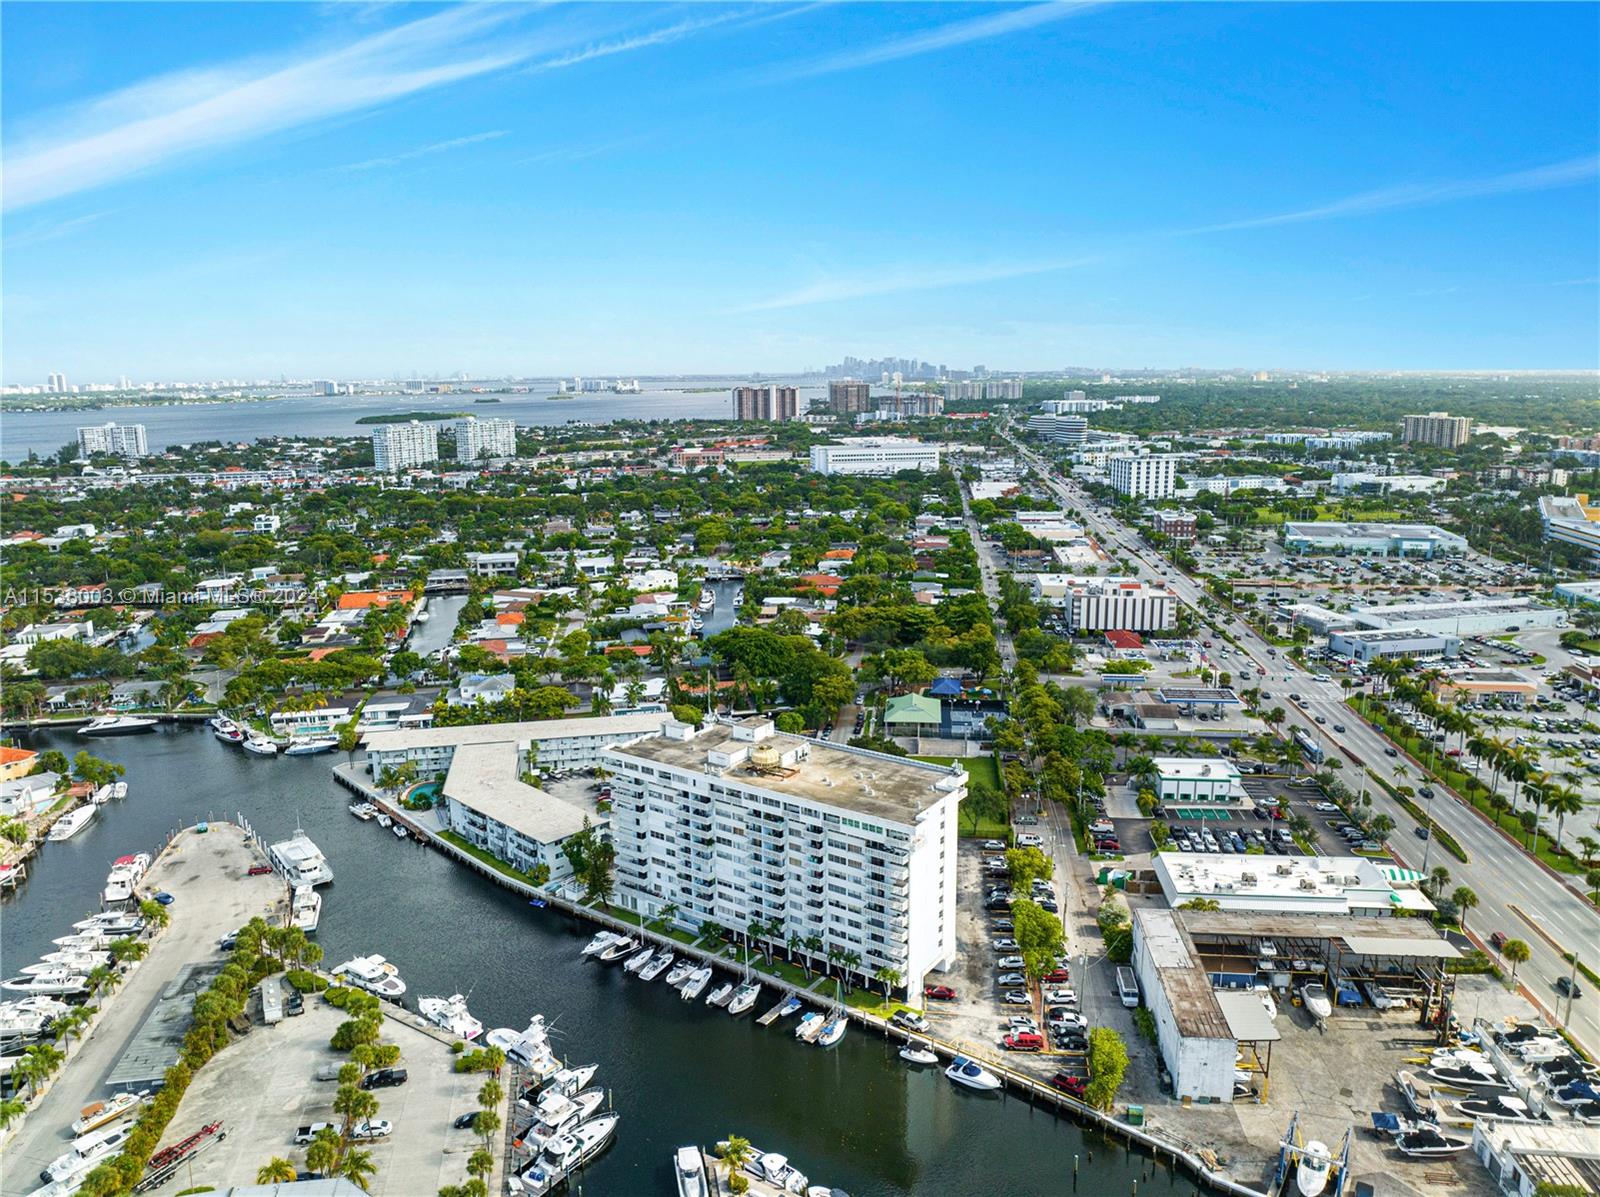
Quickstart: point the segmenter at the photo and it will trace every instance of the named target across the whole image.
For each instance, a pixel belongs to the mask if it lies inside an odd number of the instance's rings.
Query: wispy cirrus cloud
[[[1087,255],[1080,258],[985,264],[936,268],[885,269],[859,275],[824,277],[800,288],[754,301],[732,309],[732,313],[748,313],[784,309],[906,292],[979,284],[1068,270],[1094,263],[1099,258]]]
[[[954,22],[861,47],[857,47],[762,73],[762,81],[788,81],[858,69],[953,48],[975,42],[1022,32],[1078,15],[1099,6],[1091,3],[1071,3],[1048,0],[1043,3],[1033,4],[963,21]]]
[[[524,69],[529,73],[540,73],[572,67],[594,60],[676,42],[697,33],[732,23],[757,23],[771,18],[766,16],[754,15],[747,8],[717,13],[711,17],[690,18],[651,30],[598,41],[529,65]]]
[[[59,112],[46,128],[12,141],[5,154],[4,207],[9,210],[84,191],[194,155],[376,107],[419,93],[504,69],[572,45],[592,33],[592,25],[579,28],[572,22],[525,33],[511,25],[526,11],[514,5],[464,5],[331,48],[312,48],[271,61],[255,59],[214,68],[172,72]]]
[[[357,172],[382,168],[504,137],[508,134],[509,130],[492,130],[440,141],[388,156],[372,158],[347,164],[336,169],[343,171]]]
[[[1351,217],[1497,195],[1547,190],[1580,184],[1600,177],[1600,157],[1590,156],[1487,177],[1406,184],[1364,192],[1312,207],[1198,227],[1183,231],[1189,234],[1205,234],[1270,227]]]
[[[5,238],[0,248],[10,250],[62,239],[102,219],[108,212],[97,212],[44,224],[38,224]]]

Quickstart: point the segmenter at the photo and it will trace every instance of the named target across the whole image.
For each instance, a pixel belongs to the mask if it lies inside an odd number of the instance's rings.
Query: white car
[[[1047,1004],[1054,1005],[1076,1005],[1078,1000],[1074,991],[1069,987],[1057,987],[1044,990],[1044,999]]]
[[[1088,1027],[1087,1021],[1080,1014],[1053,1014],[1048,1024],[1052,1031],[1073,1031],[1081,1033],[1086,1031]]]
[[[1004,970],[1014,970],[1024,968],[1024,958],[1020,955],[1007,955],[998,959],[996,963],[996,968]]]
[[[393,1126],[388,1120],[377,1119],[359,1123],[352,1129],[351,1136],[353,1140],[368,1140],[388,1137],[392,1134]]]
[[[983,842],[982,848],[987,851],[1003,851],[1007,849],[1007,844],[1003,841],[990,839]]]

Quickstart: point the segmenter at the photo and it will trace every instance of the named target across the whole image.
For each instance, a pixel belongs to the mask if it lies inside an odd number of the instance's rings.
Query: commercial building
[[[1434,412],[1423,415],[1405,415],[1402,421],[1402,443],[1419,443],[1447,449],[1458,448],[1466,444],[1470,438],[1471,418],[1450,415],[1443,412]]]
[[[507,458],[516,456],[516,427],[513,420],[498,418],[480,420],[470,416],[453,422],[456,441],[456,461],[463,463],[474,463],[484,458]]]
[[[1337,630],[1329,635],[1328,649],[1339,656],[1367,663],[1386,658],[1407,658],[1421,660],[1458,656],[1462,641],[1457,637],[1412,628],[1378,629]]]
[[[873,408],[870,384],[863,381],[841,380],[829,382],[829,403],[832,410],[840,414],[857,414],[869,411]]]
[[[1337,495],[1361,494],[1366,495],[1380,495],[1392,493],[1422,494],[1444,489],[1449,479],[1433,475],[1412,475],[1380,474],[1369,472],[1334,473],[1330,485],[1331,492]]]
[[[1460,555],[1466,553],[1469,544],[1464,537],[1432,525],[1329,522],[1293,522],[1284,524],[1284,548],[1291,553],[1328,553],[1383,557],[1393,556],[1430,558],[1445,555]]]
[[[372,435],[375,468],[380,471],[395,472],[437,462],[439,458],[436,426],[432,422],[412,421],[381,425]]]
[[[1242,785],[1242,775],[1232,761],[1221,757],[1182,758],[1178,757],[1152,757],[1157,796],[1163,805],[1180,805],[1237,803],[1248,797]]]
[[[799,418],[798,389],[788,386],[742,386],[733,389],[732,396],[734,418],[741,421],[785,421]]]
[[[839,443],[811,446],[810,463],[812,471],[826,475],[888,475],[904,470],[937,471],[940,465],[940,450],[938,446],[900,437],[843,438]]]
[[[1368,627],[1383,629],[1411,629],[1460,636],[1505,632],[1537,627],[1566,627],[1568,612],[1565,607],[1541,605],[1527,597],[1497,597],[1489,599],[1452,602],[1422,602],[1358,608],[1352,612],[1357,621]]]
[[[1158,500],[1172,497],[1175,487],[1177,458],[1170,455],[1153,455],[1149,456],[1116,456],[1109,459],[1108,470],[1110,484],[1119,493],[1139,499]]]
[[[147,456],[149,452],[145,425],[141,424],[120,424],[109,422],[103,425],[79,427],[77,433],[80,456],[88,457],[97,454],[110,454],[132,459]]]
[[[1558,583],[1554,589],[1554,598],[1559,601],[1574,604],[1600,606],[1600,580],[1590,580]]]
[[[1600,506],[1591,505],[1588,493],[1572,496],[1544,496],[1539,499],[1539,508],[1546,540],[1572,544],[1587,550],[1596,557],[1600,557]]]
[[[736,929],[781,918],[785,936],[818,937],[828,950],[859,955],[853,971],[867,980],[884,967],[898,970],[908,993],[919,994],[927,973],[948,968],[955,960],[958,806],[967,788],[965,771],[775,732],[771,720],[753,719],[734,724],[714,723],[702,730],[671,720],[657,734],[609,749],[602,756],[613,777],[612,841],[616,849],[616,904],[649,920],[672,903],[680,922],[693,927],[710,921]]]
[[[1509,669],[1463,669],[1437,679],[1434,684],[1434,690],[1440,697],[1458,702],[1471,700],[1492,699],[1505,705],[1520,708],[1537,697],[1538,683],[1522,673]]]
[[[1542,1192],[1600,1194],[1600,1138],[1593,1127],[1573,1121],[1539,1123],[1478,1119],[1473,1123],[1472,1150],[1501,1192],[1509,1197],[1534,1197]]]
[[[1191,510],[1162,510],[1155,513],[1152,523],[1154,531],[1169,538],[1173,543],[1184,544],[1194,543],[1197,533],[1197,515]]]
[[[374,778],[387,768],[414,761],[418,776],[426,779],[446,773],[460,747],[504,743],[516,745],[532,769],[549,773],[594,768],[606,747],[658,731],[667,716],[660,712],[453,727],[435,727],[371,733],[364,738],[368,767]]]
[[[1088,420],[1082,415],[1040,413],[1030,417],[1027,424],[1028,431],[1045,439],[1061,443],[1081,446],[1085,442],[1088,432]]]
[[[1174,907],[1196,899],[1214,900],[1223,911],[1387,917],[1398,911],[1428,913],[1434,908],[1415,883],[1423,875],[1359,856],[1262,856],[1164,852],[1155,854],[1152,862],[1168,905]]]
[[[1142,632],[1169,630],[1176,621],[1176,596],[1164,587],[1125,577],[1081,577],[1064,574],[1034,574],[1033,593],[1036,599],[1062,608],[1072,631],[1124,630]]]

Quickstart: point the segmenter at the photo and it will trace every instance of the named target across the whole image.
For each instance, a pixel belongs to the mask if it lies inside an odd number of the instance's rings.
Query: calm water
[[[959,1091],[934,1070],[909,1071],[886,1042],[855,1029],[831,1051],[800,1045],[789,1032],[683,1002],[662,983],[647,984],[577,957],[592,930],[564,916],[534,909],[500,888],[346,813],[350,796],[330,779],[331,758],[259,759],[228,747],[201,727],[96,743],[95,751],[126,766],[131,797],[105,807],[90,827],[65,844],[46,844],[19,893],[0,904],[0,948],[7,971],[37,958],[71,923],[93,909],[109,863],[122,853],[155,848],[175,825],[242,812],[268,840],[291,833],[298,820],[328,856],[337,876],[326,895],[319,937],[330,962],[377,951],[397,963],[413,995],[469,991],[473,1010],[488,1025],[522,1026],[534,1011],[546,1014],[571,1059],[596,1062],[623,1119],[618,1140],[583,1180],[584,1194],[670,1194],[670,1153],[679,1143],[708,1143],[735,1131],[767,1150],[783,1151],[816,1182],[843,1186],[856,1196],[1006,1194],[1013,1197],[1071,1194],[1073,1153],[1095,1152],[1078,1179],[1086,1194],[1127,1194],[1147,1165],[1100,1138],[1018,1100]],[[1187,1179],[1159,1171],[1141,1189],[1187,1196],[1197,1191]],[[76,751],[84,742],[69,734],[38,733],[32,746]]]
[[[466,412],[484,418],[509,418],[522,425],[553,425],[576,421],[717,419],[730,415],[730,390],[721,386],[715,391],[687,395],[681,391],[653,390],[637,395],[589,395],[552,398],[550,389],[531,394],[500,394],[498,403],[474,404],[472,395],[379,395],[289,398],[217,404],[134,406],[77,412],[5,412],[0,420],[0,459],[19,463],[30,450],[44,456],[75,440],[77,427],[111,422],[144,424],[152,452],[177,444],[216,440],[251,442],[263,436],[369,436],[374,426],[355,423],[361,416],[406,411]],[[827,392],[824,385],[799,386],[802,407]]]

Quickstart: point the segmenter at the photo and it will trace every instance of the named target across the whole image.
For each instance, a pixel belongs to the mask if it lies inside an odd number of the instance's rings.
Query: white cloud
[[[586,45],[555,57],[531,64],[526,69],[528,73],[539,73],[571,67],[593,60],[674,42],[701,31],[747,18],[749,14],[744,10],[724,12],[710,18],[688,19],[650,31]]]
[[[1443,203],[1464,199],[1558,188],[1593,180],[1600,171],[1600,157],[1586,157],[1485,178],[1407,184],[1365,192],[1313,207],[1282,213],[1227,222],[1186,230],[1194,234],[1223,232],[1326,220]]]
[[[851,49],[763,74],[763,81],[787,81],[852,70],[944,50],[974,42],[1024,31],[1071,17],[1093,8],[1094,4],[1049,1],[941,26],[859,48]]]
[[[56,240],[69,236],[79,230],[102,219],[108,213],[96,212],[33,227],[4,239],[3,248],[9,250]]]
[[[912,291],[940,289],[953,286],[974,285],[1071,269],[1093,263],[1097,258],[1084,257],[1076,259],[937,268],[883,269],[865,275],[825,277],[803,287],[738,307],[733,312],[744,313],[783,309]]]
[[[508,130],[493,130],[436,142],[386,157],[378,157],[348,164],[337,169],[348,171],[362,171],[394,165],[415,159],[467,146],[501,138],[507,135]]]
[[[508,35],[504,25],[522,11],[511,5],[467,5],[373,34],[336,49],[305,52],[292,60],[239,62],[225,67],[171,73],[87,102],[57,116],[50,127],[15,142],[6,149],[4,207],[13,209],[97,187],[184,157],[388,103],[409,95],[509,67],[573,41],[572,35]]]

